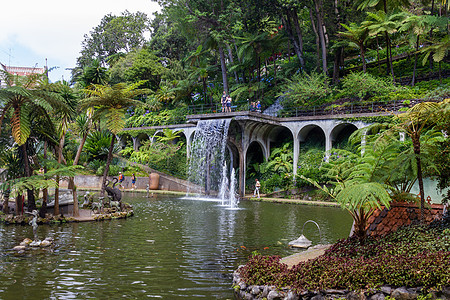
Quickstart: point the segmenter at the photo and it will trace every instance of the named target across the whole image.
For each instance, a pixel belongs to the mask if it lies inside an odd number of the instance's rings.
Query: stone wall
[[[335,290],[333,289],[317,291],[304,291],[298,294],[288,288],[277,289],[275,286],[267,286],[247,285],[240,277],[238,268],[233,275],[233,287],[235,291],[235,295],[237,299],[254,300],[260,299],[275,300],[298,300],[302,299],[307,300],[344,299],[359,300],[380,300],[384,299],[388,296],[397,300],[408,300],[417,299],[422,293],[422,288],[395,287],[383,286],[379,289],[359,292],[344,290]],[[437,292],[431,292],[432,298],[430,299],[450,299],[450,285]]]
[[[168,190],[173,191],[186,192],[189,185],[187,181],[168,176],[160,175],[159,186],[158,190]],[[102,176],[76,176],[74,180],[76,185],[78,189],[100,189],[102,181]],[[136,177],[136,189],[146,189],[147,185],[149,182],[149,177]],[[123,184],[125,189],[131,189],[131,176],[126,176]],[[67,189],[68,181],[60,181],[60,187]],[[113,177],[107,177],[111,180]]]

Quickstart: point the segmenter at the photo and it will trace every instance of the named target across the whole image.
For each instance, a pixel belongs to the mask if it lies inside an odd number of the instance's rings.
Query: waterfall
[[[236,196],[236,190],[235,192],[236,182],[235,174],[235,170],[233,167],[231,174],[230,182],[229,201],[229,208],[232,209],[236,209],[238,204],[238,200],[239,200]]]
[[[227,165],[228,164],[224,163],[222,173],[222,178],[220,187],[218,197],[221,201],[221,205],[224,206],[226,205],[226,193],[228,189],[228,184],[227,169]]]
[[[218,192],[223,181],[223,167],[225,159],[225,152],[229,126],[231,119],[218,119],[216,120],[199,120],[191,146],[191,153],[189,161],[188,174],[188,180],[199,187],[194,193],[199,194],[204,193],[208,195]]]

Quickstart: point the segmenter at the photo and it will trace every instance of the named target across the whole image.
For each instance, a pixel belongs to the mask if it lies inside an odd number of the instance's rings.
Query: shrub
[[[321,73],[312,73],[309,76],[307,73],[294,76],[292,80],[288,80],[285,89],[288,91],[284,94],[286,98],[283,104],[285,107],[307,105],[320,105],[327,101],[325,100],[332,95],[333,89],[330,85],[330,81],[328,77]]]
[[[419,226],[412,226],[403,228],[378,240],[369,237],[363,244],[357,237],[339,241],[332,246],[322,256],[298,264],[291,269],[287,270],[285,265],[280,262],[278,256],[270,257],[256,256],[251,258],[247,264],[240,269],[240,275],[248,284],[267,285],[275,284],[279,288],[288,286],[299,292],[306,290],[342,289],[351,290],[361,290],[378,288],[384,285],[389,285],[395,287],[405,286],[414,287],[424,287],[423,293],[432,290],[438,290],[450,283],[450,274],[448,270],[450,266],[450,238],[447,233],[448,228],[443,229],[435,224],[429,227]]]
[[[123,169],[120,166],[116,165],[110,165],[109,168],[108,172],[108,176],[118,176],[120,171]],[[102,176],[104,172],[105,168],[105,165],[102,165],[97,169],[96,174],[98,176]]]
[[[303,153],[299,156],[297,174],[298,176],[302,175],[315,181],[319,182],[323,182],[323,177],[325,174],[320,170],[324,157],[324,151],[315,148],[307,150],[305,153]],[[299,177],[297,181],[298,186],[307,186],[311,184],[300,178]]]
[[[368,73],[351,73],[342,79],[342,84],[343,88],[341,92],[343,96],[351,98],[358,98],[364,100],[366,100],[374,96],[385,96],[391,92],[395,91],[396,88],[391,79],[383,78],[378,78],[373,76]]]

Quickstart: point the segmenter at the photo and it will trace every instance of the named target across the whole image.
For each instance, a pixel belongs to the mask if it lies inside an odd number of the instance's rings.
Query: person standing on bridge
[[[227,95],[226,102],[227,110],[225,111],[231,112],[231,104],[232,100],[230,95]]]
[[[222,112],[226,112],[227,108],[227,95],[225,90],[224,89],[223,94],[221,98]]]

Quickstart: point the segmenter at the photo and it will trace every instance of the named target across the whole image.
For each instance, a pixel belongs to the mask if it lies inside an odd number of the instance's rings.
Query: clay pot
[[[160,175],[155,173],[151,173],[149,176],[149,188],[152,190],[158,190],[159,188],[159,183]]]

